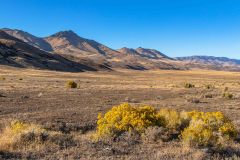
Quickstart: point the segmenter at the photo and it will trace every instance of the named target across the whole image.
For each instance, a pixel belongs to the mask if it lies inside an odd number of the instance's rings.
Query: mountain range
[[[188,57],[177,57],[176,59],[184,62],[186,67],[191,68],[209,69],[213,70],[217,70],[234,71],[240,71],[240,60],[227,58],[225,57],[204,56],[190,56]]]
[[[196,69],[194,68],[203,69],[226,70],[231,71],[240,71],[240,60],[231,59],[223,57],[197,56],[172,58],[154,49],[149,49],[140,47],[135,49],[125,47],[115,50],[94,40],[83,38],[79,36],[71,30],[67,31],[62,31],[46,37],[38,37],[21,30],[4,28],[0,30],[0,65],[7,65],[16,67],[33,68],[76,72],[90,70],[90,71],[101,70],[113,70],[116,68],[120,68],[140,70],[159,69],[177,70]]]

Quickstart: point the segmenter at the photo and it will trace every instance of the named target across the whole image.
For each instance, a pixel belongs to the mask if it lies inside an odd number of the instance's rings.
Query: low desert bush
[[[148,142],[155,142],[160,140],[166,142],[164,141],[169,141],[171,138],[170,132],[164,127],[154,126],[150,126],[152,127],[148,127],[142,135],[142,137],[143,141]]]
[[[185,83],[184,86],[186,88],[194,88],[196,86],[193,84],[189,83]]]
[[[200,112],[195,111],[191,112],[188,112],[188,115],[191,119],[188,127],[185,128],[181,135],[182,141],[186,144],[190,145],[191,146],[206,147],[217,146],[221,146],[224,140],[230,140],[234,139],[237,135],[237,132],[235,127],[231,120],[230,120],[222,114],[224,113],[218,112]]]
[[[6,80],[6,78],[2,76],[0,76],[0,80]]]
[[[224,88],[224,92],[226,92],[230,89],[227,87],[226,87]]]
[[[224,92],[222,96],[224,97],[222,98],[233,99],[233,97],[234,97],[232,93],[226,92]]]
[[[77,88],[77,83],[71,80],[69,80],[68,82],[67,80],[66,86],[69,88]]]
[[[137,144],[141,141],[142,137],[141,139],[141,134],[139,134],[139,133],[135,131],[130,131],[132,132],[125,132],[118,137],[117,137],[113,140],[116,142],[124,142],[126,143],[127,141],[128,146],[131,146]]]
[[[62,149],[70,147],[75,146],[77,145],[77,141],[75,141],[73,136],[70,134],[64,134],[60,132],[49,132],[49,136],[47,137],[46,142],[54,144],[58,146]]]
[[[214,89],[214,85],[210,84],[208,84],[204,86],[206,87],[204,88],[209,89]]]
[[[47,134],[46,130],[42,129],[40,126],[33,124],[24,123],[19,121],[12,121],[10,124],[10,125],[5,128],[0,136],[0,149],[2,150],[6,150],[13,149],[21,147],[28,145],[32,143],[37,143],[35,142],[41,143],[46,138]]]
[[[5,127],[0,135],[0,151],[6,151],[17,150],[22,149],[22,150],[26,149],[30,149],[39,148],[44,145],[57,146],[61,148],[63,148],[77,144],[73,141],[73,136],[67,134],[63,134],[60,132],[56,132],[48,131],[39,126],[35,124],[30,123],[26,123],[19,121],[12,121],[10,124]]]
[[[185,112],[177,112],[176,110],[164,108],[163,109],[159,109],[161,110],[157,113],[157,117],[163,121],[163,123],[164,121],[163,126],[166,128],[173,131],[177,131],[177,132],[182,130],[185,126],[187,126],[189,122],[189,118],[185,115]]]

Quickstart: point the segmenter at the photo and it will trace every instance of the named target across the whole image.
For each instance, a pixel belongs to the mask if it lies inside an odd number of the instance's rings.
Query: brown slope
[[[104,45],[93,40],[86,39],[79,36],[77,34],[70,30],[71,31],[65,31],[59,32],[44,39],[52,46],[52,47],[55,52],[60,53],[66,54],[73,53],[77,54],[77,53],[88,56],[94,55],[103,56],[107,58],[111,58],[113,56],[118,56],[119,52],[116,51]]]
[[[51,45],[42,38],[37,37],[27,32],[21,30],[13,29],[3,28],[2,31],[3,31],[10,35],[11,36],[21,40],[35,47],[45,51],[53,51]]]
[[[18,67],[31,68],[45,69],[63,71],[70,71],[74,72],[76,71],[91,70],[95,70],[95,69],[84,65],[73,62],[62,57],[58,55],[51,54],[47,52],[38,49],[16,38],[9,35],[2,31],[0,31],[0,64],[2,65],[6,65]]]
[[[123,48],[116,50],[119,51],[121,53],[128,54],[126,55],[131,55],[136,56],[134,55],[139,55],[139,54],[136,50],[131,48],[123,47]]]
[[[151,59],[173,59],[160,52],[154,49],[148,49],[139,47],[139,48],[136,49],[137,54],[138,53],[143,57],[145,57]]]
[[[166,59],[173,60],[173,59],[158,51],[154,49],[148,49],[140,47],[136,49],[128,48],[125,47],[118,50],[118,51],[125,54],[130,55],[138,56],[149,59]]]
[[[173,59],[170,58],[166,56],[160,52],[156,50],[151,49],[139,48],[136,49],[128,48],[125,47],[118,50],[118,51],[126,55],[124,60],[128,62],[128,64],[134,64],[139,63],[137,64],[147,69],[165,69],[169,70],[170,69],[175,70],[182,69],[182,67],[178,66]]]

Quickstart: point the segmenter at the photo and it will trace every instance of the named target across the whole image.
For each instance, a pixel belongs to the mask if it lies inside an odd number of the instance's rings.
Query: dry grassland
[[[13,120],[19,120],[40,125],[47,130],[61,134],[62,135],[55,138],[58,143],[54,141],[44,144],[40,144],[36,146],[24,146],[1,151],[0,154],[2,158],[23,159],[204,159],[208,158],[217,159],[228,157],[237,158],[240,154],[240,145],[238,141],[231,145],[231,150],[218,153],[212,153],[205,149],[196,149],[183,146],[178,140],[169,142],[142,142],[134,143],[132,139],[108,144],[102,143],[92,142],[90,138],[96,127],[97,114],[100,112],[104,113],[113,106],[126,102],[133,104],[146,104],[151,105],[157,108],[165,107],[172,108],[179,110],[221,111],[233,120],[238,129],[240,125],[240,73],[232,72],[210,71],[201,70],[185,71],[168,71],[164,70],[144,71],[119,70],[111,72],[95,72],[71,73],[8,68],[0,66],[0,123],[2,130],[7,123]],[[69,80],[74,80],[79,86],[75,89],[67,88],[65,83]],[[193,84],[195,88],[184,88],[185,83]],[[221,96],[226,92],[234,96],[231,98]]]

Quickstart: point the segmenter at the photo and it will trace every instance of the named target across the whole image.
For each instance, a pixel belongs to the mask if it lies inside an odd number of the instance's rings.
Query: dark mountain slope
[[[55,54],[51,54],[38,49],[24,42],[9,35],[6,35],[4,32],[0,31],[0,64],[2,65],[6,65],[18,67],[31,68],[45,69],[63,71],[69,71],[74,72],[88,70],[96,70],[94,68],[74,62],[73,62]]]

